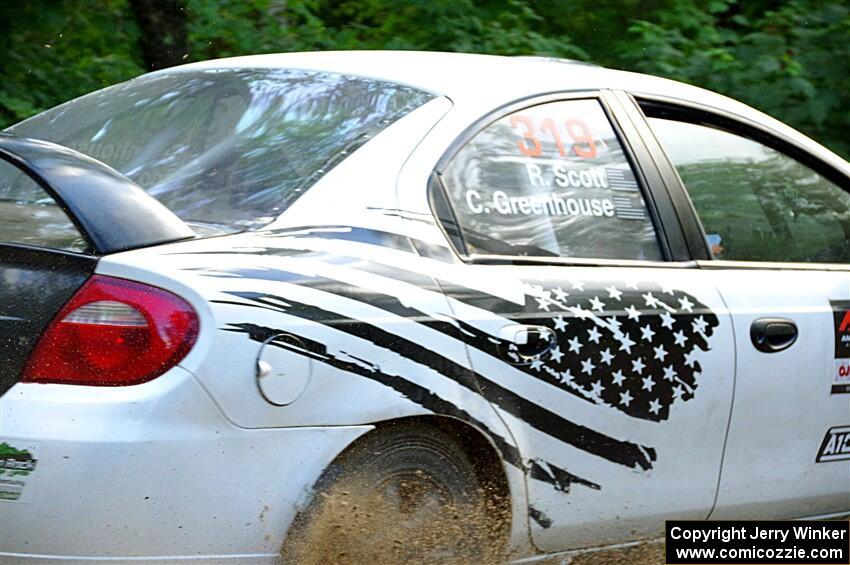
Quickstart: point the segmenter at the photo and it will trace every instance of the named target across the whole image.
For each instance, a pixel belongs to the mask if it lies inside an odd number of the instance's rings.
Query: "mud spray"
[[[484,565],[499,565],[507,561],[502,551],[509,518],[498,503],[445,505],[434,499],[419,502],[414,511],[400,511],[397,501],[389,501],[385,496],[351,484],[337,484],[328,492],[319,494],[309,517],[309,522],[301,531],[298,539],[282,552],[282,563],[304,565],[422,565],[429,564],[466,565],[472,563]]]
[[[510,520],[507,504],[502,504],[491,495],[478,497],[490,501],[484,504],[445,505],[433,500],[419,505],[414,512],[400,515],[398,504],[377,493],[353,484],[337,484],[327,492],[319,494],[309,515],[308,522],[300,530],[296,540],[281,552],[281,563],[290,565],[502,565],[511,561],[503,551]],[[537,563],[541,565],[569,564],[574,565],[655,565],[664,563],[663,543],[647,543],[639,546],[578,556],[554,558]]]

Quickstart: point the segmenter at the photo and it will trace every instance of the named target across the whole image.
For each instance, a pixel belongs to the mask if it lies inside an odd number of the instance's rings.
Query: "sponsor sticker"
[[[833,311],[835,334],[835,358],[831,390],[831,394],[843,394],[850,393],[850,301],[831,301]]]
[[[834,373],[832,382],[831,393],[833,394],[850,393],[850,359],[836,359],[834,363]]]
[[[816,460],[817,463],[847,460],[850,460],[850,425],[831,427],[827,432],[820,447]]]
[[[0,442],[0,501],[27,502],[31,500],[33,478],[39,462],[34,455],[34,446],[16,447],[7,442]]]

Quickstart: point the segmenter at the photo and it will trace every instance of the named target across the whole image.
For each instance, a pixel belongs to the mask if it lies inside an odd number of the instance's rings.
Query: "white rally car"
[[[530,561],[554,553],[654,538],[667,520],[832,517],[850,509],[850,165],[808,138],[741,103],[685,84],[568,61],[412,52],[343,52],[269,55],[204,62],[153,73],[69,102],[0,133],[0,555],[4,564],[116,562],[272,563],[283,554],[303,563],[336,542],[340,563],[377,550],[409,562],[476,561],[486,554]],[[467,528],[463,508],[477,508],[483,529]],[[359,500],[379,500],[379,513],[368,512]]]

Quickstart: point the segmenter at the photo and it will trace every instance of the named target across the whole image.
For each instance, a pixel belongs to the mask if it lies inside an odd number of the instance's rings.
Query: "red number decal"
[[[553,118],[546,118],[542,123],[541,127],[541,131],[546,132],[548,131],[554,139],[560,155],[565,157],[566,152],[560,135],[554,122]]]
[[[517,146],[522,154],[531,157],[541,156],[542,152],[542,147],[540,141],[535,137],[533,124],[530,119],[523,116],[513,115],[510,120],[511,127],[515,129],[521,124],[525,125],[525,130],[522,134],[524,140],[530,141],[530,146],[521,140],[517,140]]]
[[[574,142],[572,148],[576,155],[583,158],[595,158],[597,154],[597,150],[595,142],[589,129],[585,123],[581,120],[575,119],[568,119],[565,123],[567,131]]]

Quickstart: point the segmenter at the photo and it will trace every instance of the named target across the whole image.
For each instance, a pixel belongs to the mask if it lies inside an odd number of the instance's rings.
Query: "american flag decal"
[[[605,171],[609,188],[616,191],[634,194],[617,195],[612,198],[614,205],[616,217],[621,219],[638,220],[646,220],[645,207],[641,198],[638,184],[630,170],[606,167]]]
[[[391,232],[327,226],[292,230],[238,250],[231,247],[214,252],[258,255],[257,265],[222,267],[205,263],[183,266],[183,270],[223,281],[211,303],[236,311],[223,330],[247,334],[251,340],[266,344],[268,336],[291,333],[291,317],[311,322],[295,335],[302,345],[268,342],[340,372],[379,383],[426,410],[472,422],[491,437],[506,462],[565,493],[575,484],[599,491],[601,482],[571,473],[558,458],[543,453],[526,460],[516,442],[493,427],[483,403],[463,400],[478,394],[492,406],[533,431],[610,463],[637,471],[651,471],[659,455],[654,447],[595,424],[615,410],[634,418],[654,422],[668,421],[675,406],[693,399],[703,376],[700,361],[709,350],[720,321],[710,308],[688,293],[658,282],[601,278],[589,281],[571,277],[589,271],[559,268],[564,278],[553,280],[506,278],[486,285],[476,278],[468,285],[458,277],[445,277],[438,287],[430,276],[415,268],[400,268],[368,258],[368,247],[350,257],[328,253],[323,244],[331,239],[412,253],[410,241]],[[549,326],[557,339],[552,347],[534,360],[522,360],[498,329],[516,324]],[[539,399],[541,394],[567,395],[560,400],[592,403],[590,422]],[[459,342],[484,355],[481,366],[453,346]],[[528,379],[537,379],[556,389],[534,383],[535,395],[524,394]],[[237,280],[261,282],[229,289],[225,286]],[[455,302],[449,315],[444,308],[443,293]],[[617,197],[640,198],[637,194],[620,193]],[[306,247],[299,239],[319,240]]]
[[[709,352],[711,336],[718,325],[718,317],[693,297],[679,290],[652,283],[620,282],[596,283],[589,289],[580,281],[576,282],[556,287],[530,283],[526,308],[535,310],[537,319],[526,323],[539,323],[554,329],[558,338],[558,344],[541,357],[523,366],[524,370],[591,402],[607,405],[636,418],[654,421],[666,420],[674,403],[688,401],[694,397],[702,370],[698,358],[701,352]]]
[[[611,200],[613,200],[616,217],[621,219],[640,220],[645,220],[646,216],[643,203],[640,198],[630,197],[622,197],[616,196]]]
[[[610,168],[605,169],[609,187],[613,190],[632,192],[639,192],[639,187],[631,171],[626,169]]]

